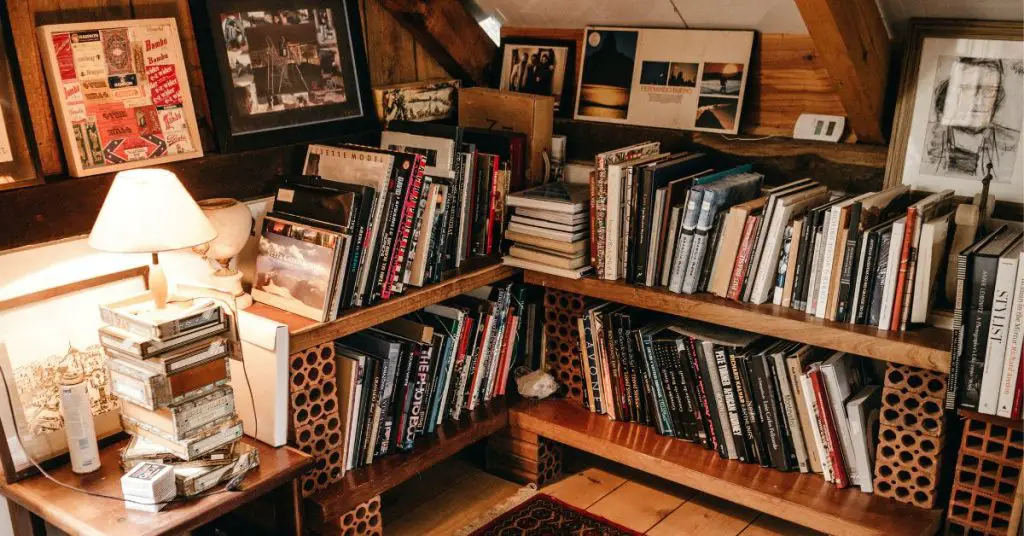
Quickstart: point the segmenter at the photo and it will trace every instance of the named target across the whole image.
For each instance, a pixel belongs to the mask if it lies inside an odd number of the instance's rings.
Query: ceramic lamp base
[[[237,309],[245,309],[252,305],[253,301],[251,295],[244,292],[241,282],[242,278],[242,273],[237,271],[233,274],[227,275],[219,275],[215,274],[211,275],[211,284],[216,288],[223,291],[228,292],[235,296]]]

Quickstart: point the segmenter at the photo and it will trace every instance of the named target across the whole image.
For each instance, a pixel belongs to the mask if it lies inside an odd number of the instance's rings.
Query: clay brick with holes
[[[308,454],[315,456],[322,456],[340,448],[342,438],[341,433],[340,419],[338,413],[334,412],[322,416],[315,420],[311,420],[307,425],[295,430],[294,435],[294,443],[297,448]]]
[[[942,399],[930,396],[921,391],[910,391],[904,392],[897,389],[886,387],[883,391],[883,406],[879,416],[880,422],[883,424],[917,430],[934,437],[943,437],[946,429],[946,419]]]
[[[523,484],[533,484],[540,486],[555,479],[561,474],[563,466],[563,447],[557,443],[540,437],[533,433],[509,427],[506,431],[490,436],[488,440],[486,455],[486,466],[488,471]]]
[[[950,534],[971,534],[1004,535],[1008,531],[1014,498],[1021,477],[1024,434],[1021,429],[1022,423],[963,411],[966,417],[954,477],[952,495],[947,514],[946,532]]]
[[[584,301],[582,296],[576,294],[549,289],[545,289],[545,318],[544,337],[545,357],[549,372],[554,376],[556,380],[568,389],[567,397],[581,402],[583,395],[583,380],[577,320],[584,311]]]
[[[939,498],[938,487],[941,474],[943,443],[941,439],[930,436],[918,431],[885,425],[880,425],[874,481],[874,493],[923,508],[934,508]]]
[[[947,376],[941,373],[894,363],[888,363],[885,380],[884,387],[898,390],[902,392],[912,392],[941,399],[945,396]]]
[[[335,379],[331,379],[317,386],[313,386],[304,391],[291,392],[291,416],[290,429],[294,431],[306,426],[325,415],[337,412],[338,404]]]
[[[379,495],[353,509],[332,523],[325,523],[322,532],[323,536],[331,535],[354,536],[379,536],[383,534],[382,514]]]
[[[316,346],[290,356],[289,366],[290,392],[307,390],[313,386],[322,384],[324,381],[335,378],[335,358],[333,341]]]
[[[1020,423],[999,423],[973,418],[968,418],[965,424],[962,437],[961,452],[968,452],[978,457],[995,461],[1000,464],[1020,468],[1024,457],[1024,432],[1019,428],[1012,426]]]
[[[949,533],[999,535],[1006,535],[1009,527],[1013,504],[1012,499],[1008,500],[1004,498],[991,496],[976,490],[954,487],[947,516],[947,529]]]

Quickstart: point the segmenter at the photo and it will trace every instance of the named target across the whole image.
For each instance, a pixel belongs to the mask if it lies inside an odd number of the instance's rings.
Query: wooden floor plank
[[[585,510],[626,482],[626,478],[606,469],[597,467],[591,467],[569,476],[549,486],[544,487],[540,491],[578,508]]]
[[[740,533],[740,536],[815,536],[823,534],[813,530],[767,515],[761,514],[756,520]]]
[[[735,536],[740,533],[758,516],[758,512],[712,496],[697,494],[666,517],[645,534],[652,536],[692,535],[697,536]]]
[[[459,484],[418,507],[391,523],[386,512],[384,513],[385,533],[389,535],[408,536],[449,535],[479,517],[496,504],[510,497],[520,489],[519,485],[474,468],[472,472],[462,479]]]
[[[591,513],[639,532],[646,532],[678,507],[689,498],[689,494],[676,489],[668,490],[654,482],[640,482],[631,480],[623,484],[586,510]]]
[[[459,485],[463,479],[480,471],[471,463],[458,457],[453,457],[430,468],[382,495],[381,502],[382,509],[387,512],[387,519],[392,522],[396,521],[425,503],[436,498],[451,489]]]

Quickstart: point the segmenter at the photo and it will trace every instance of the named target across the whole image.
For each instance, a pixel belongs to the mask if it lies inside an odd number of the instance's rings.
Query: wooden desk
[[[124,503],[116,500],[90,496],[62,487],[39,475],[8,485],[0,485],[0,492],[10,500],[11,514],[17,536],[40,533],[40,518],[71,535],[92,536],[153,536],[178,533],[194,529],[240,506],[276,489],[291,514],[278,533],[301,535],[301,495],[296,478],[314,463],[308,455],[289,447],[274,448],[247,437],[243,440],[259,449],[260,466],[248,474],[239,492],[220,492],[189,502],[172,503],[156,514],[126,509]],[[122,497],[120,479],[123,473],[118,465],[118,449],[125,445],[123,440],[103,448],[101,452],[102,468],[96,472],[86,475],[75,475],[67,464],[49,473],[58,481],[93,492]]]

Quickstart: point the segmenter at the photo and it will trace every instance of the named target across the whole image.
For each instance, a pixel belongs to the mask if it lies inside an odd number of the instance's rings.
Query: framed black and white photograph
[[[6,11],[0,14],[0,26],[2,30],[0,41],[0,190],[42,184],[42,174],[39,166],[27,111],[27,106],[22,89],[16,80],[17,66],[17,59],[13,45],[10,26],[5,18]]]
[[[204,2],[193,0],[192,8],[200,54],[218,140],[223,152],[306,141],[374,128],[378,124],[374,110],[357,4],[354,0],[212,0]]]
[[[903,184],[931,192],[953,187],[958,195],[971,196],[981,192],[984,178],[991,177],[989,193],[1001,201],[1024,202],[1024,151],[1021,145],[1021,132],[1024,127],[1024,52],[1021,23],[928,20],[912,22],[889,152],[886,183],[892,185]]]
[[[555,115],[568,116],[572,108],[575,85],[576,41],[572,40],[513,37],[503,37],[499,55],[501,59],[499,89],[516,92],[553,96]]]

